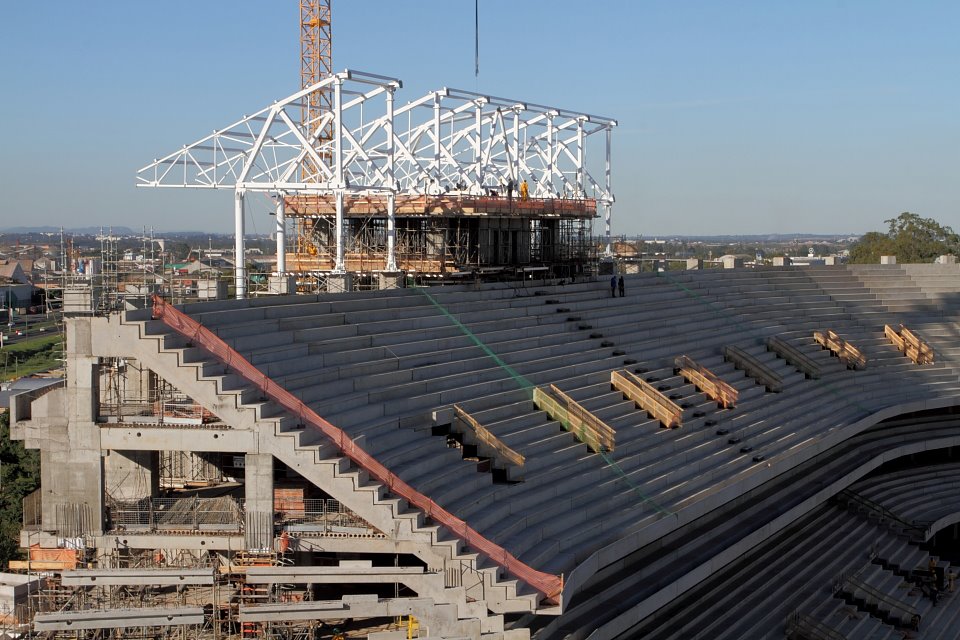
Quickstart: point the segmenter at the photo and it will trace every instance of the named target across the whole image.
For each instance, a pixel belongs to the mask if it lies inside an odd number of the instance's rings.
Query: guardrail
[[[628,371],[611,371],[611,384],[613,388],[619,391],[627,398],[633,401],[657,420],[666,428],[676,428],[682,425],[682,408],[672,401],[647,382]]]
[[[861,495],[853,491],[848,488],[837,494],[837,500],[842,503],[847,502],[852,503],[869,511],[881,519],[890,522],[894,523],[903,529],[905,533],[912,536],[915,540],[924,541],[926,537],[926,527],[917,524],[906,520],[883,505]]]
[[[819,365],[811,358],[792,345],[774,335],[767,339],[766,344],[768,350],[772,351],[803,373],[813,379],[819,379],[821,376],[821,370]]]
[[[915,333],[901,323],[899,332],[888,325],[883,326],[885,335],[897,348],[917,364],[934,364],[934,352],[931,346],[922,339]]]
[[[768,391],[778,393],[782,391],[783,385],[783,380],[781,376],[750,354],[736,346],[728,345],[723,348],[724,359],[733,363],[735,367],[765,386]]]
[[[553,385],[550,385],[550,392],[538,387],[534,389],[533,401],[535,405],[552,419],[560,422],[564,429],[570,432],[579,440],[587,445],[590,450],[597,452],[614,450],[615,444],[615,432],[608,426]]]
[[[525,462],[525,457],[509,447],[465,411],[458,405],[454,405],[455,418],[454,425],[458,419],[476,439],[478,447],[482,447],[493,453],[492,457],[502,464],[509,464],[521,468]]]
[[[831,351],[846,367],[861,370],[865,368],[867,363],[867,358],[861,351],[830,329],[822,331],[815,331],[813,334],[814,340],[823,347]]]
[[[520,561],[506,550],[477,532],[464,521],[409,485],[363,449],[343,431],[320,416],[291,393],[276,383],[218,337],[195,320],[175,308],[156,294],[153,298],[153,318],[160,320],[171,329],[207,351],[284,409],[300,419],[302,423],[319,431],[372,478],[443,526],[468,545],[486,555],[492,561],[543,594],[549,600],[558,602],[563,589],[563,577],[539,571]]]
[[[921,620],[921,615],[917,609],[868,585],[857,578],[851,576],[844,579],[842,589],[848,592],[851,596],[856,597],[859,593],[866,602],[880,608],[884,608],[892,617],[896,616],[901,622],[901,626],[909,626],[918,630]]]
[[[698,390],[704,393],[724,408],[734,408],[737,402],[739,394],[737,390],[710,371],[687,356],[683,355],[675,359],[674,364],[680,375],[689,382],[695,385]]]
[[[787,618],[785,633],[788,640],[846,640],[846,636],[832,628],[816,620],[809,615],[796,612],[792,612]]]

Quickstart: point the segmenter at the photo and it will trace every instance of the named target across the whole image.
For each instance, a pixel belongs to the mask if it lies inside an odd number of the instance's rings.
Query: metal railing
[[[189,498],[146,498],[138,501],[126,502],[112,502],[108,507],[108,521],[111,529],[156,531],[161,530],[192,530],[238,532],[242,530],[243,522],[243,501],[231,497],[207,498],[187,497]]]
[[[302,509],[290,508],[278,513],[282,528],[291,531],[307,532],[317,534],[339,534],[372,535],[380,533],[338,501],[331,499],[306,499],[302,501]]]

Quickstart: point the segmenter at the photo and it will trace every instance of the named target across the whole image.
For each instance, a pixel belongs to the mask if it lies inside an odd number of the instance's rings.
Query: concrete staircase
[[[431,596],[436,603],[454,606],[462,625],[450,627],[446,633],[473,635],[473,621],[479,621],[482,634],[503,634],[503,613],[550,610],[540,604],[538,595],[519,581],[502,576],[500,568],[478,554],[465,549],[460,541],[437,526],[429,524],[422,512],[410,509],[404,500],[389,497],[383,486],[370,480],[364,471],[356,469],[332,444],[321,441],[319,434],[298,426],[296,418],[276,412],[269,402],[264,402],[257,391],[243,384],[180,337],[160,329],[155,322],[131,313],[116,331],[127,334],[123,344],[136,346],[129,353],[166,379],[188,389],[206,406],[215,407],[218,415],[236,429],[251,429],[258,432],[261,451],[270,453],[325,491],[391,538],[414,543],[422,547],[421,558],[436,571]],[[449,587],[444,584],[445,568],[472,575],[459,586]]]

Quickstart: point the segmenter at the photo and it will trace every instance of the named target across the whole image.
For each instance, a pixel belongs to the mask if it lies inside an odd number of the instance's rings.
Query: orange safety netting
[[[471,547],[487,555],[490,559],[552,600],[557,601],[563,589],[563,577],[539,571],[520,561],[511,554],[470,527],[467,523],[446,510],[435,502],[406,483],[360,447],[344,432],[324,419],[288,391],[273,381],[222,340],[195,320],[177,309],[155,294],[153,300],[153,317],[209,352],[282,407],[299,418],[303,423],[319,430],[341,450],[347,457],[394,493],[445,527]]]

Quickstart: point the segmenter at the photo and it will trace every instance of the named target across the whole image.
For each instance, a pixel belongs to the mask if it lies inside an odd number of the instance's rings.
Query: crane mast
[[[332,47],[331,0],[299,0],[300,16],[301,89],[307,89],[333,73],[332,60]],[[329,88],[311,92],[305,97],[301,111],[301,129],[306,139],[310,140],[321,117],[332,110],[332,96]],[[315,254],[316,250],[311,238],[314,224],[299,218],[294,220],[295,246],[295,255],[299,256],[305,253]],[[277,218],[278,246],[278,272],[284,271],[286,266],[283,233],[284,220],[281,195]],[[317,181],[320,172],[309,157],[302,166],[301,177],[304,182]],[[317,138],[316,147],[321,147],[333,137],[332,124],[328,124]]]
[[[332,56],[331,0],[300,0],[301,88],[306,89],[333,73]],[[308,95],[302,111],[302,123],[306,131],[311,123],[317,121],[322,114],[331,110],[332,97],[329,91],[320,90]]]

